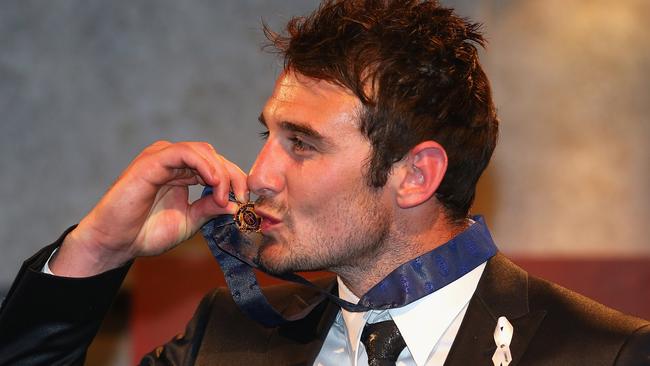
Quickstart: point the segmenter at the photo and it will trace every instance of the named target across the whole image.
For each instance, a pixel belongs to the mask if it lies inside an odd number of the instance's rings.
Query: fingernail
[[[237,198],[239,201],[240,202],[245,203],[249,201],[249,195],[247,191],[246,190],[243,194],[239,194]]]

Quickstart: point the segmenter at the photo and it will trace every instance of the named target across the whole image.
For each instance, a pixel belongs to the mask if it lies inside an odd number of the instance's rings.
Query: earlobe
[[[397,203],[400,208],[409,208],[417,206],[429,200],[437,190],[445,174],[447,167],[447,157],[446,152],[442,146],[436,142],[432,141],[424,141],[411,149],[403,161],[401,179],[401,181],[397,189]]]

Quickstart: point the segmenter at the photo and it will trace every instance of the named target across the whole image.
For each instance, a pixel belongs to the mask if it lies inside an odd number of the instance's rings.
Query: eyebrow
[[[279,124],[282,129],[293,132],[301,134],[317,141],[325,141],[329,140],[320,133],[311,127],[305,124],[293,122],[283,121]],[[258,120],[263,126],[268,127],[265,119],[262,113],[258,118]]]

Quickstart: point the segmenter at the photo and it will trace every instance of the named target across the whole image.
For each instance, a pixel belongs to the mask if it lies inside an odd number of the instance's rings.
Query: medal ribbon
[[[221,215],[207,222],[202,228],[202,233],[212,253],[222,270],[234,301],[247,316],[268,328],[303,318],[325,297],[347,310],[354,312],[363,312],[374,309],[380,310],[401,307],[432,293],[463,276],[496,254],[497,249],[481,216],[472,217],[475,222],[467,229],[446,243],[398,267],[361,297],[358,305],[348,302],[315,285],[304,278],[294,273],[278,275],[269,273],[255,261],[261,235],[256,233],[242,233],[235,223],[232,215]],[[314,289],[323,295],[300,313],[287,318],[275,310],[261,291],[253,267],[277,278],[304,285]],[[202,195],[211,194],[212,188],[207,186]],[[235,201],[232,193],[231,200]]]

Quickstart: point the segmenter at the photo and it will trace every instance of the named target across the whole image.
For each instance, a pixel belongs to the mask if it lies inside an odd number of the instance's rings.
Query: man
[[[323,286],[344,300],[368,307],[361,310],[324,300],[309,308],[314,296],[302,287],[286,286],[271,290],[268,297],[287,312],[303,311],[304,318],[268,329],[245,317],[225,292],[218,290],[205,296],[185,333],[144,357],[142,364],[330,365],[357,364],[462,365],[509,364],[532,365],[650,365],[650,322],[629,317],[552,284],[531,277],[497,253],[481,218],[468,216],[478,178],[487,165],[497,140],[498,123],[487,78],[479,65],[476,47],[485,43],[477,27],[431,1],[359,1],[327,1],[310,17],[290,20],[286,37],[265,30],[268,37],[285,58],[285,68],[260,116],[266,142],[248,176],[205,143],[158,142],[145,149],[123,173],[90,213],[56,242],[25,262],[0,312],[0,364],[79,364],[133,258],[163,253],[191,236],[212,217],[236,212],[238,205],[227,200],[230,189],[241,203],[248,201],[250,191],[259,196],[255,209],[262,218],[263,243],[256,259],[271,273],[328,269],[338,276]],[[212,185],[214,192],[192,203],[187,203],[188,184]],[[384,328],[399,346],[393,350],[380,339]]]

